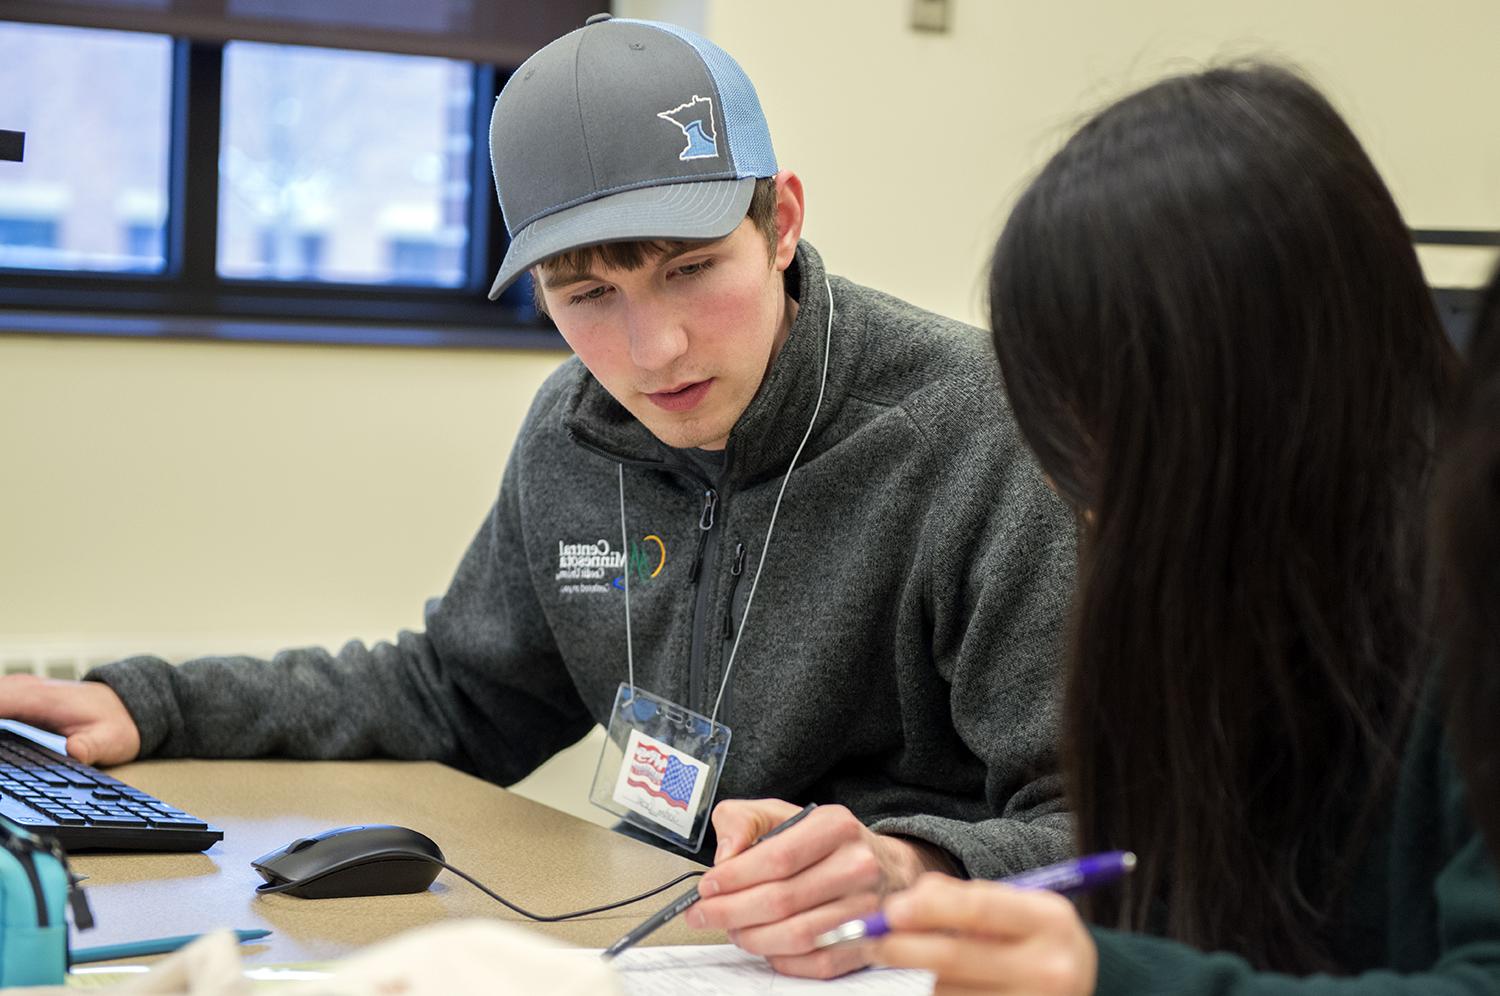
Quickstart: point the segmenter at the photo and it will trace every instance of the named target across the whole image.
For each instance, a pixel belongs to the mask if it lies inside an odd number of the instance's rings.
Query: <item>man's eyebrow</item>
[[[542,285],[549,290],[575,283],[593,280],[604,280],[589,269],[548,270],[544,267],[542,271]],[[675,243],[647,265],[662,266],[683,255],[716,247],[729,237],[725,236],[720,239]]]
[[[589,270],[571,270],[554,272],[543,269],[542,276],[543,286],[550,290],[559,287],[583,281],[601,279]]]
[[[726,237],[718,239],[705,241],[695,241],[680,243],[674,248],[663,253],[655,263],[659,266],[666,263],[680,256],[694,252],[713,248],[725,241]]]

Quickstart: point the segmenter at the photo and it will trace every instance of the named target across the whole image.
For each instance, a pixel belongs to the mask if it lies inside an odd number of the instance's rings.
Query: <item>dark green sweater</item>
[[[1455,994],[1500,994],[1500,882],[1467,812],[1463,787],[1444,743],[1441,725],[1429,716],[1413,731],[1399,784],[1385,863],[1372,862],[1352,893],[1370,898],[1350,904],[1342,948],[1334,952],[1350,975],[1297,977],[1253,970],[1241,957],[1221,953],[1207,954],[1170,940],[1097,928],[1091,930],[1099,951],[1098,995],[1207,993],[1252,996],[1351,996],[1369,994],[1448,996]]]

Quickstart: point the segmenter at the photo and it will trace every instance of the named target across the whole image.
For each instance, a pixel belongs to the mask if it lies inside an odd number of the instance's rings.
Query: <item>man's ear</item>
[[[777,201],[775,210],[778,236],[773,259],[774,269],[783,272],[790,266],[800,239],[804,217],[804,198],[803,187],[799,177],[790,170],[782,170],[775,177]]]

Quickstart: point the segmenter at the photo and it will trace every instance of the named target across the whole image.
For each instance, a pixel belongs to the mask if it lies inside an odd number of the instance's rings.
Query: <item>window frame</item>
[[[120,335],[139,336],[142,318],[160,318],[163,337],[344,343],[559,348],[564,345],[551,323],[536,312],[525,280],[494,302],[486,294],[509,244],[491,181],[488,144],[489,113],[511,69],[467,60],[471,73],[471,143],[468,172],[470,186],[465,283],[456,287],[230,278],[217,273],[219,173],[225,43],[173,38],[171,53],[167,208],[164,267],[160,273],[0,268],[0,331],[69,331],[68,316],[87,316],[84,335],[110,334],[109,315],[122,318]],[[309,333],[322,326],[327,334]]]

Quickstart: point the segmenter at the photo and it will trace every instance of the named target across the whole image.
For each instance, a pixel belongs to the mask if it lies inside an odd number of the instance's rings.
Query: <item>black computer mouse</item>
[[[259,893],[282,893],[311,899],[416,893],[426,890],[439,872],[445,856],[435,842],[420,832],[392,825],[362,825],[336,828],[296,840],[263,855],[250,863],[266,881],[255,890]]]

